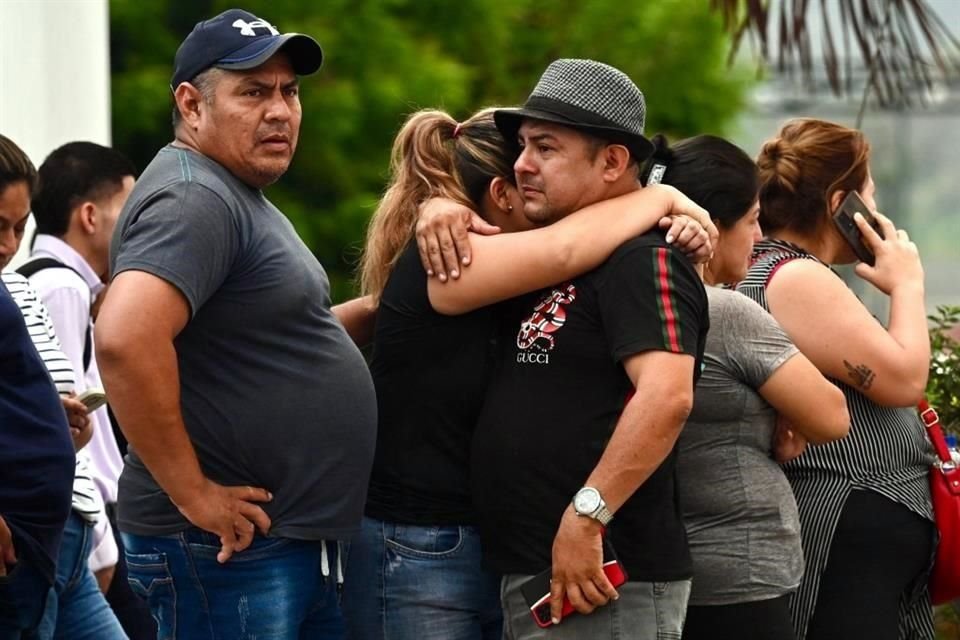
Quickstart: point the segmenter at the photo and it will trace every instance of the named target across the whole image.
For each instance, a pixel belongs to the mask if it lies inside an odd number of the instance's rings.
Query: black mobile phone
[[[854,219],[854,214],[859,212],[875,231],[883,238],[883,234],[875,217],[856,191],[849,191],[833,216],[833,221],[840,233],[851,247],[859,260],[873,266],[875,262],[875,255],[868,249],[863,241],[862,235]]]
[[[552,626],[550,607],[550,582],[552,575],[552,568],[548,568],[521,585],[521,592],[531,612],[532,617],[539,627],[544,628]],[[603,571],[614,587],[619,587],[628,580],[627,572],[617,557],[614,548],[605,535],[603,541]],[[573,606],[565,596],[563,603],[561,619],[574,612]]]

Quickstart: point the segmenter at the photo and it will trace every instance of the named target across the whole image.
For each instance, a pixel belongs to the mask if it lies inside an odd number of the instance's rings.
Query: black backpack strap
[[[57,260],[49,257],[40,257],[29,260],[16,269],[16,272],[29,279],[34,274],[42,270],[50,268],[64,268],[69,269],[80,275],[77,271]]]
[[[82,275],[78,271],[54,258],[48,257],[39,257],[28,261],[15,270],[16,272],[29,279],[33,275],[40,271],[52,268],[58,268],[67,269],[75,273],[85,282]],[[89,367],[92,357],[92,349],[91,328],[88,318],[82,361],[84,371],[79,373],[85,373]]]

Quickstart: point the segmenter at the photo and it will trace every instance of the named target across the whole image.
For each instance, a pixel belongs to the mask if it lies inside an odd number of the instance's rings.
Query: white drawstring
[[[321,575],[325,578],[329,577],[330,573],[329,561],[326,542],[325,540],[321,540],[320,544],[321,548]]]
[[[343,568],[343,564],[342,560],[343,556],[343,546],[338,540],[337,545],[337,582],[338,588],[342,586],[344,582]]]

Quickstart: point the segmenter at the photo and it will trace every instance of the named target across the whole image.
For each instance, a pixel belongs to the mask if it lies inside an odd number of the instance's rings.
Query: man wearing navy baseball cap
[[[206,69],[213,67],[230,70],[248,70],[260,66],[282,49],[288,55],[294,71],[299,75],[308,75],[318,71],[322,61],[322,52],[318,43],[309,36],[296,33],[281,34],[273,25],[243,10],[231,9],[211,19],[198,23],[179,48],[175,57],[175,66],[171,86],[174,91],[182,82],[189,82]]]
[[[341,573],[341,543],[359,529],[375,442],[376,402],[368,369],[330,304],[327,274],[284,216],[260,191],[285,173],[295,152],[301,119],[298,77],[318,71],[322,60],[321,46],[310,36],[280,32],[272,23],[234,8],[195,26],[176,52],[172,84],[175,140],[161,150],[140,177],[119,219],[111,247],[112,286],[97,320],[95,340],[104,386],[130,447],[120,484],[118,518],[126,546],[130,580],[147,598],[164,638],[341,638],[344,630],[337,597]]]

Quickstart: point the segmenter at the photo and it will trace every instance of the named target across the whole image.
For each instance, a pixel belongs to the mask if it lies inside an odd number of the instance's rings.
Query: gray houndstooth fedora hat
[[[644,160],[653,152],[653,145],[644,135],[645,114],[646,108],[643,94],[628,76],[612,66],[591,60],[571,59],[558,59],[548,66],[524,105],[520,108],[496,110],[494,117],[498,129],[508,142],[515,142],[522,120],[528,118],[548,121],[578,129],[604,139],[626,146],[638,163]]]

